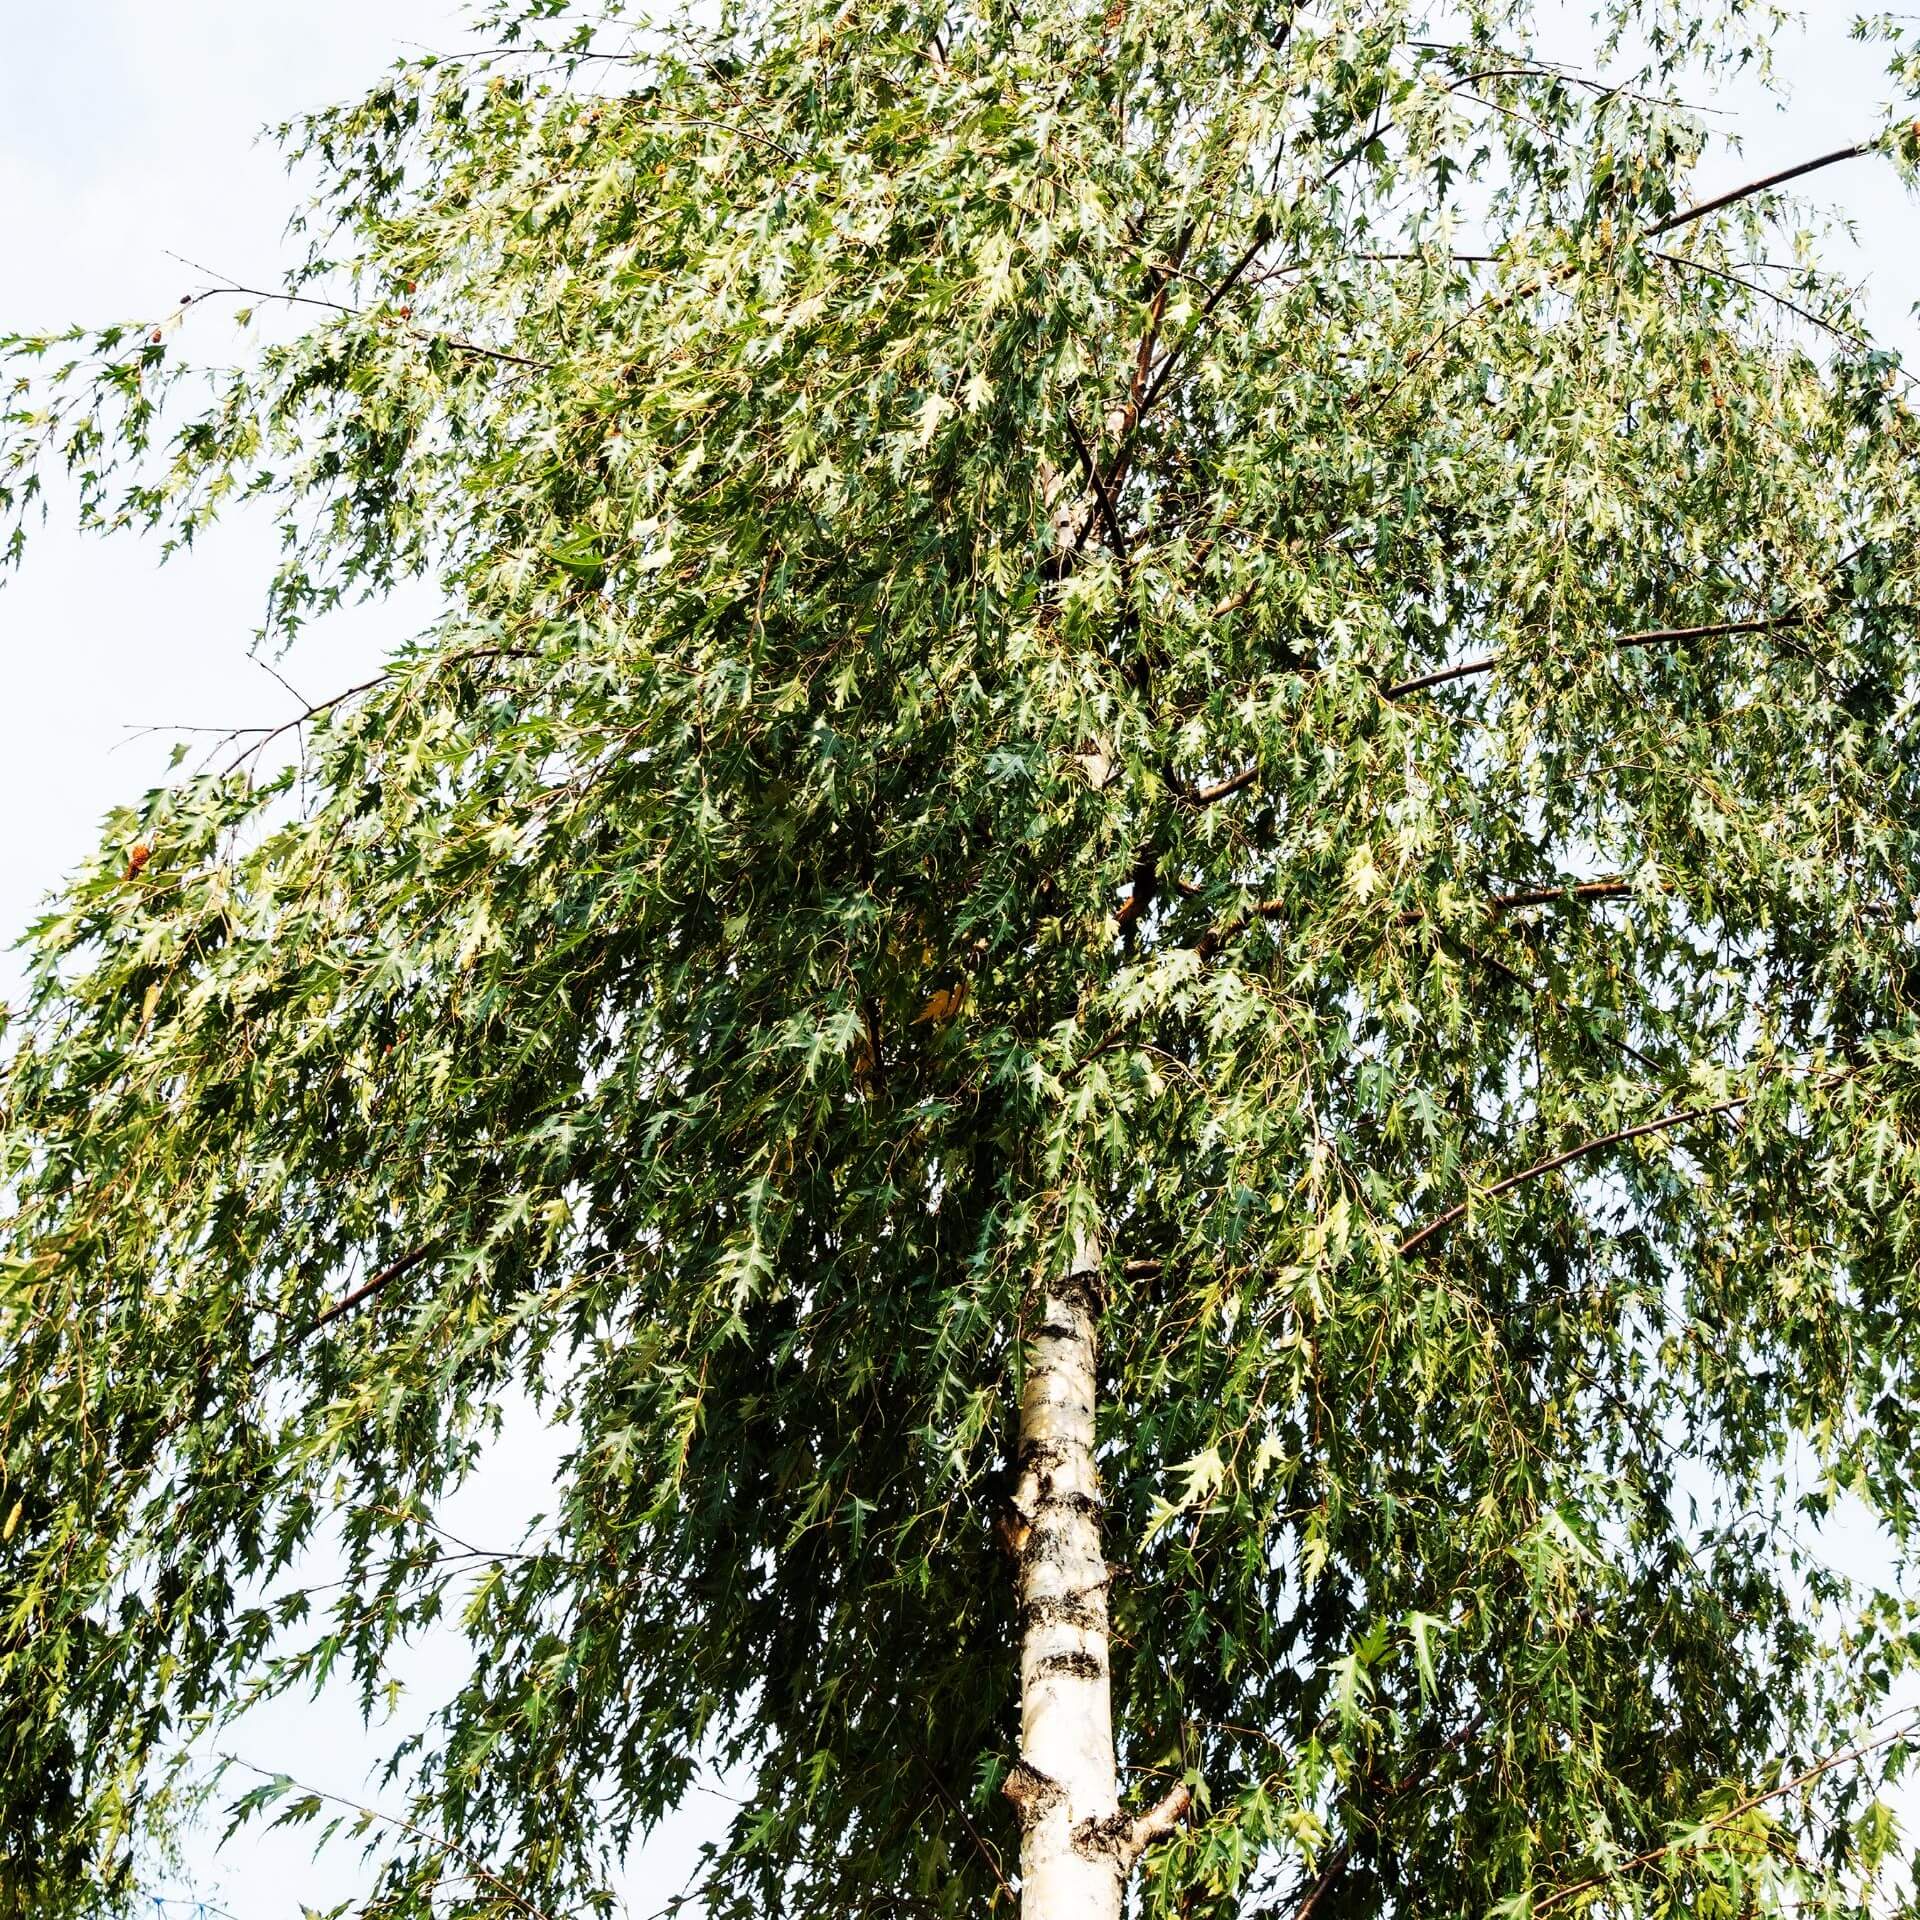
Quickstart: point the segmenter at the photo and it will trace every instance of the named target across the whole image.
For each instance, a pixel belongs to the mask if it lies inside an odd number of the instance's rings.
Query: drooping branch
[[[1070,413],[1065,416],[1065,427],[1088,484],[1093,492],[1118,564],[1124,574],[1129,570],[1129,546],[1120,523],[1115,503],[1090,448]]]
[[[1708,263],[1664,250],[1655,250],[1654,257],[1684,271],[1695,272],[1726,285],[1738,288],[1773,305],[1808,326],[1857,351],[1869,351],[1872,344],[1865,336],[1839,325],[1798,301],[1761,282]]]
[[[1468,941],[1457,941],[1458,949],[1469,960],[1528,996],[1565,1015],[1579,1014],[1591,1023],[1599,1017],[1596,1008],[1571,1006],[1551,991]],[[1621,1034],[1602,1033],[1601,1037],[1627,1057],[1657,1075],[1664,1077],[1670,1073],[1670,1068],[1635,1046]]]
[[[390,668],[309,705],[289,719],[272,726],[226,729],[214,750],[244,739],[248,742],[226,765],[225,772],[231,773],[250,760],[256,759],[275,741],[304,727],[308,722],[330,714],[362,694],[394,683],[397,670]],[[442,657],[435,665],[436,672],[484,660],[522,660],[538,657],[532,649],[501,646],[462,648]]]
[[[1591,900],[1596,901],[1631,897],[1635,890],[1632,881],[1616,876],[1584,882],[1573,882],[1488,896],[1483,904],[1493,914],[1544,905]],[[1288,911],[1289,902],[1279,897],[1251,904],[1236,918],[1208,930],[1193,947],[1203,957],[1209,957],[1253,920],[1279,918]],[[1408,909],[1397,918],[1400,925],[1411,926],[1426,916],[1418,909]],[[1130,923],[1131,899],[1122,906],[1123,926]],[[1179,890],[1188,896],[1200,890],[1182,885]]]
[[[1123,473],[1130,461],[1139,428],[1193,341],[1199,338],[1218,306],[1244,279],[1272,237],[1265,217],[1255,224],[1254,238],[1211,289],[1193,320],[1167,351],[1142,392],[1140,373],[1136,371],[1121,440],[1114,459],[1114,473]],[[1826,168],[1880,150],[1878,139],[1858,142],[1799,163],[1672,214],[1639,230],[1642,239],[1651,240],[1692,224],[1726,208]],[[1323,187],[1377,136],[1380,130],[1376,125],[1353,152],[1342,156],[1322,179]],[[1518,288],[1493,304],[1501,307],[1518,295]],[[1096,468],[1089,475],[1099,485]]]
[[[989,1846],[965,1808],[947,1786],[924,1753],[916,1753],[918,1759],[937,1795],[963,1825],[974,1846],[1010,1907],[1014,1905],[1017,1897],[1006,1879],[999,1858]]]
[[[1569,278],[1578,270],[1572,261],[1548,270],[1532,273],[1500,293],[1486,297],[1448,321],[1405,359],[1402,371],[1389,387],[1375,389],[1377,407],[1397,395],[1421,363],[1471,321],[1509,310],[1519,300]],[[1839,149],[1750,183],[1639,229],[1640,240],[1652,240],[1753,196],[1821,169],[1877,150],[1878,141],[1868,141]]]
[[[215,297],[239,297],[267,303],[315,308],[352,318],[369,319],[368,309],[313,295],[261,288],[225,281],[182,299],[181,310]],[[553,372],[557,363],[527,357],[457,336],[414,325],[409,316],[400,316],[405,322],[401,330],[421,344],[442,346],[450,352],[531,371]]]
[[[555,1916],[523,1895],[502,1873],[491,1867],[483,1856],[440,1833],[400,1816],[298,1781],[283,1772],[272,1771],[231,1753],[222,1753],[218,1756],[222,1769],[234,1766],[276,1785],[296,1789],[303,1797],[335,1806],[358,1817],[362,1824],[378,1823],[407,1834],[441,1856],[462,1862],[473,1880],[493,1890],[496,1896],[528,1920],[555,1920]]]
[[[1457,1751],[1477,1734],[1487,1717],[1484,1706],[1459,1726],[1439,1746],[1423,1754],[1396,1779],[1381,1788],[1381,1799],[1392,1801],[1421,1784],[1443,1758]],[[1311,1920],[1316,1910],[1344,1876],[1352,1860],[1352,1840],[1343,1838],[1327,1855],[1296,1907],[1291,1920]]]

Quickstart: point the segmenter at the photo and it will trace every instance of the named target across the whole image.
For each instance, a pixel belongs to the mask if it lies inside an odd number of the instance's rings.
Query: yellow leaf
[[[23,1500],[16,1500],[0,1533],[0,1543],[10,1541],[17,1527],[23,1511]]]
[[[911,1025],[948,1020],[957,1015],[965,1004],[968,994],[968,982],[962,977],[955,985],[935,990],[915,1017]]]

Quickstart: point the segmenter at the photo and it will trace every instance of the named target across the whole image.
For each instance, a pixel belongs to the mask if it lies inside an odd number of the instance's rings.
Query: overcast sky
[[[274,151],[254,139],[261,124],[355,91],[400,53],[457,43],[459,8],[440,0],[89,0],[70,6],[0,0],[0,330],[157,312],[203,278],[171,255],[260,285],[280,262],[289,189]],[[56,527],[39,540],[26,574],[0,594],[0,947],[93,841],[102,812],[158,780],[182,730],[278,722],[297,710],[296,696],[248,655],[272,551],[266,527],[236,523],[200,552],[157,569],[152,552],[130,543],[82,542]],[[1784,112],[1745,94],[1730,104],[1747,152],[1720,160],[1707,185],[1726,185],[1862,137],[1886,91],[1875,53],[1847,44],[1840,0],[1814,0],[1814,25],[1789,48],[1795,96]],[[1859,225],[1853,267],[1867,280],[1879,330],[1909,348],[1920,285],[1920,227],[1887,166],[1873,159],[1830,171],[1812,183]],[[178,1892],[203,1894],[239,1920],[288,1920],[354,1891],[350,1859],[309,1866],[305,1842],[245,1836],[220,1856],[196,1840]],[[248,1759],[357,1800],[373,1749],[342,1702],[257,1715],[230,1744]],[[280,670],[307,702],[350,684],[429,611],[421,600],[340,614],[312,629]],[[550,1487],[554,1443],[529,1427],[450,1519],[501,1546]],[[684,1878],[694,1843],[720,1810],[708,1800],[627,1876],[634,1915],[645,1915]],[[430,1696],[453,1669],[446,1646],[421,1655],[417,1690]],[[14,990],[17,966],[0,956],[0,999]]]

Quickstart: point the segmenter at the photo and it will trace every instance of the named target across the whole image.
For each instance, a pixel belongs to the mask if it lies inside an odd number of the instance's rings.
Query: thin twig
[[[1840,149],[1748,184],[1638,230],[1639,240],[1651,240],[1752,196],[1825,167],[1878,150],[1878,142],[1870,141]],[[1485,298],[1450,320],[1406,359],[1401,374],[1375,401],[1375,411],[1401,391],[1417,367],[1468,322],[1485,315],[1504,311],[1521,298],[1573,273],[1574,267],[1565,263],[1549,272],[1535,274],[1499,294]]]
[[[1012,1901],[1014,1894],[1002,1871],[998,1861],[963,1806],[950,1792],[925,1754],[917,1751],[916,1755],[938,1794],[958,1816],[992,1874],[999,1891]]]
[[[241,729],[238,733],[250,734],[257,733],[261,736],[245,749],[226,769],[229,774],[245,760],[255,758],[275,740],[362,693],[381,685],[393,677],[390,671],[377,675],[313,705],[291,719],[270,729]]]
[[[1863,336],[1824,318],[1809,308],[1772,288],[1726,269],[1657,248],[1653,256],[1677,268],[1695,271],[1771,302],[1804,323],[1855,349],[1869,349],[1872,343]]]
[[[1622,649],[1684,643],[1692,640],[1763,632],[1804,625],[1807,616],[1802,611],[1754,620],[1639,630],[1615,637],[1612,646]],[[1455,680],[1490,673],[1507,657],[1506,650],[1422,675],[1384,688],[1382,697],[1392,702]]]
[[[1807,615],[1796,612],[1755,620],[1639,630],[1618,636],[1610,643],[1617,649],[1675,645],[1694,640],[1791,629],[1806,624]],[[1460,679],[1491,673],[1508,655],[1504,651],[1437,670],[1381,688],[1380,697],[1391,703]],[[1258,766],[1251,766],[1206,788],[1193,790],[1184,796],[1191,804],[1208,805],[1241,791],[1257,778]]]
[[[248,298],[258,301],[310,307],[360,319],[367,319],[369,310],[323,297],[254,287],[225,280],[223,276],[213,276],[222,283],[206,288],[181,304],[195,306],[217,295]],[[416,326],[409,320],[403,323],[403,332],[423,344],[439,344],[466,355],[537,371],[553,371],[556,363],[531,358],[455,336]],[[209,270],[183,258],[182,262],[203,273]]]
[[[1850,1763],[1909,1736],[1920,1709],[1908,1709],[1890,1731],[1822,1759],[1785,1782],[1751,1796],[1702,1824],[1706,1831],[1722,1828],[1762,1805],[1796,1791],[1838,1767]],[[1537,1916],[1692,1843],[1692,1835],[1640,1852],[1609,1872],[1551,1890],[1533,1903],[1532,1912]]]
[[[553,1915],[529,1901],[499,1875],[487,1867],[477,1854],[400,1816],[389,1814],[360,1802],[313,1787],[285,1773],[267,1769],[233,1754],[222,1754],[220,1759],[271,1781],[286,1781],[289,1786],[315,1799],[347,1809],[396,1828],[441,1853],[463,1861],[475,1879],[494,1888],[510,1904],[530,1920],[557,1920]]]

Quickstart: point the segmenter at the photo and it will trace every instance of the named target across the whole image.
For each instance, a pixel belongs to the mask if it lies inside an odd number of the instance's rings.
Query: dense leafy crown
[[[1776,194],[1700,211],[1689,184],[1710,124],[1681,104],[1769,29],[1691,5],[1626,4],[1606,79],[1548,61],[1530,7],[957,0],[950,7],[771,0],[713,28],[503,10],[473,56],[419,59],[358,103],[286,130],[321,188],[310,261],[283,288],[209,289],[172,321],[61,341],[15,337],[0,484],[21,525],[62,462],[104,526],[191,540],[231,501],[263,495],[285,515],[273,626],[289,636],[315,609],[423,573],[445,617],[388,672],[308,717],[297,766],[226,766],[114,815],[100,851],[35,929],[0,1095],[0,1913],[112,1903],[179,1758],[258,1691],[350,1671],[376,1706],[426,1623],[461,1609],[472,1677],[393,1758],[403,1823],[375,1826],[382,1913],[557,1914],[592,1901],[615,1851],[683,1797],[703,1759],[752,1784],[709,1874],[713,1914],[988,1910],[1011,1874],[1012,1596],[990,1524],[1008,1464],[1024,1304],[1080,1226],[1105,1252],[1105,1471],[1117,1714],[1129,1777],[1189,1774],[1192,1823],[1157,1857],[1139,1896],[1153,1912],[1852,1911],[1867,1904],[1889,1824],[1871,1786],[1904,1723],[1873,1731],[1914,1645],[1891,1595],[1850,1595],[1802,1544],[1843,1497],[1865,1504],[1894,1541],[1916,1518],[1916,423],[1895,361],[1866,339]],[[465,1556],[436,1530],[436,1506],[528,1399],[572,1436],[551,1513],[515,1551]],[[208,374],[190,355],[212,295],[293,317],[240,371]],[[310,1592],[300,1571],[331,1540],[345,1580]]]

